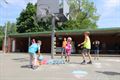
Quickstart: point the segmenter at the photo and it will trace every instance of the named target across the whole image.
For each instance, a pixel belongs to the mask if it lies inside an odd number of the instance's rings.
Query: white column
[[[12,52],[15,52],[15,40],[12,40]]]

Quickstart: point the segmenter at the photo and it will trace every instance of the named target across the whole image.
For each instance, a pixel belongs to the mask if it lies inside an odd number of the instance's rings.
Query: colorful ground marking
[[[88,72],[81,70],[75,70],[72,72],[74,76],[75,77],[79,79],[81,79],[81,78],[86,76],[88,73]]]

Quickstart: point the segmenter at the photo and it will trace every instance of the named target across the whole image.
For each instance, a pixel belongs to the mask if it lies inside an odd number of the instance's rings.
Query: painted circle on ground
[[[72,72],[75,77],[79,79],[80,79],[88,74],[88,72],[81,70],[75,70]]]
[[[89,74],[85,71],[81,70],[75,70],[71,73],[76,74],[85,75]]]

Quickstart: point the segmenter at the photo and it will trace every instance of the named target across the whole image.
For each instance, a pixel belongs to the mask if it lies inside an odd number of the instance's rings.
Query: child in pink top
[[[66,49],[65,47],[66,51],[66,57],[67,55],[66,60],[68,63],[70,60],[70,56],[72,47],[71,43],[72,39],[73,38],[69,37],[67,39]]]

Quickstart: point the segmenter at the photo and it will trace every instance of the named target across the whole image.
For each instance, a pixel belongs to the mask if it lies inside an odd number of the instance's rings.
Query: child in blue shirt
[[[39,39],[37,43],[34,43],[30,46],[29,47],[28,51],[30,55],[30,64],[31,68],[37,68],[37,53],[36,55],[37,50],[39,55],[40,53],[40,49],[41,41]]]

